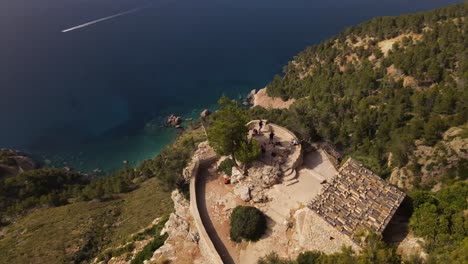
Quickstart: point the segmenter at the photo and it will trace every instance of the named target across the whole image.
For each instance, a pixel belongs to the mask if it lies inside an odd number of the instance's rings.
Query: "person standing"
[[[272,144],[273,142],[274,137],[274,133],[272,130],[269,135],[269,143]]]
[[[263,126],[263,122],[264,121],[260,120],[259,125],[259,132],[261,132]]]

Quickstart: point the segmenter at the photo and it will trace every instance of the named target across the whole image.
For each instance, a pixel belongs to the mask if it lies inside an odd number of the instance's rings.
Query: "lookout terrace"
[[[405,196],[403,192],[383,180],[356,160],[349,158],[339,170],[338,174],[329,182],[325,183],[322,192],[311,201],[308,206],[327,222],[341,232],[357,242],[356,231],[363,229],[369,229],[379,233],[383,232],[403,200]]]

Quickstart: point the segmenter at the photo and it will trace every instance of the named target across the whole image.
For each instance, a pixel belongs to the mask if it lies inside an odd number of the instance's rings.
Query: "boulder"
[[[272,186],[280,181],[280,177],[281,173],[280,168],[267,165],[254,163],[252,167],[248,170],[248,175],[249,175],[256,186],[260,186],[263,188],[267,188]]]
[[[268,197],[264,192],[264,191],[259,188],[256,188],[251,191],[252,201],[255,203],[263,203],[268,202]]]
[[[182,120],[183,119],[179,116],[177,116],[173,114],[172,114],[167,118],[166,123],[167,125],[176,126],[181,124]]]
[[[252,89],[254,90],[251,90],[249,94],[247,96],[248,99],[253,99],[255,94],[256,94],[256,89]]]
[[[197,171],[198,171],[199,165],[199,160],[198,156],[194,156],[187,166],[184,168],[182,173],[184,178],[186,181],[190,180],[192,176],[194,176]]]
[[[241,171],[235,166],[233,166],[232,169],[232,176],[239,177],[237,178],[243,179],[245,177]]]
[[[241,198],[244,202],[246,202],[250,201],[251,197],[250,194],[250,190],[249,186],[243,185],[238,185],[234,190],[234,194],[235,194]]]
[[[244,179],[246,177],[242,173],[236,166],[232,167],[232,174],[230,178],[231,183],[234,184]]]
[[[203,119],[204,118],[210,115],[211,113],[208,109],[204,109],[201,113],[200,115]]]

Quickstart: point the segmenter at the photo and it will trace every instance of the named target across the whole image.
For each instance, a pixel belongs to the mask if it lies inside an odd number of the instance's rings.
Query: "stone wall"
[[[302,164],[303,160],[303,154],[302,147],[300,144],[296,146],[298,148],[295,152],[293,156],[290,156],[290,158],[293,162],[291,168],[294,169],[298,168]],[[289,130],[283,127],[273,124],[270,123],[269,126],[274,129],[272,130],[277,134],[289,134],[289,136],[293,138],[298,142],[300,142],[296,135]]]
[[[210,260],[210,263],[217,264],[221,264],[223,263],[208,234],[202,222],[199,212],[197,203],[196,184],[198,174],[198,170],[193,170],[190,179],[190,207],[195,224],[199,232],[200,239],[199,244],[200,250],[205,257]],[[197,158],[195,162],[200,162]],[[198,169],[199,164],[195,165]]]
[[[300,143],[300,141],[296,135],[292,132],[289,130],[285,128],[272,123],[267,123],[267,119],[262,121],[267,125],[265,125],[265,129],[262,129],[262,131],[269,131],[267,132],[273,131],[278,137],[295,139],[296,141]],[[298,146],[297,144],[297,149],[293,155],[288,158],[291,160],[291,168],[294,169],[298,168],[302,164],[303,160],[303,153],[301,144],[299,144]],[[250,130],[257,127],[260,120],[253,120],[249,122],[246,125],[249,129]]]

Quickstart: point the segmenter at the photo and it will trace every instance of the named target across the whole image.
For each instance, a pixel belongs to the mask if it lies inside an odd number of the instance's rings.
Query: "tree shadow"
[[[265,214],[264,213],[266,220],[267,224],[267,228],[266,228],[265,232],[259,240],[266,239],[272,235],[273,233],[273,228],[278,224],[275,221]]]
[[[411,216],[411,207],[410,209],[411,203],[410,199],[407,195],[402,203],[390,221],[383,233],[382,232],[383,240],[388,244],[397,245],[402,242],[409,232],[409,219]]]

